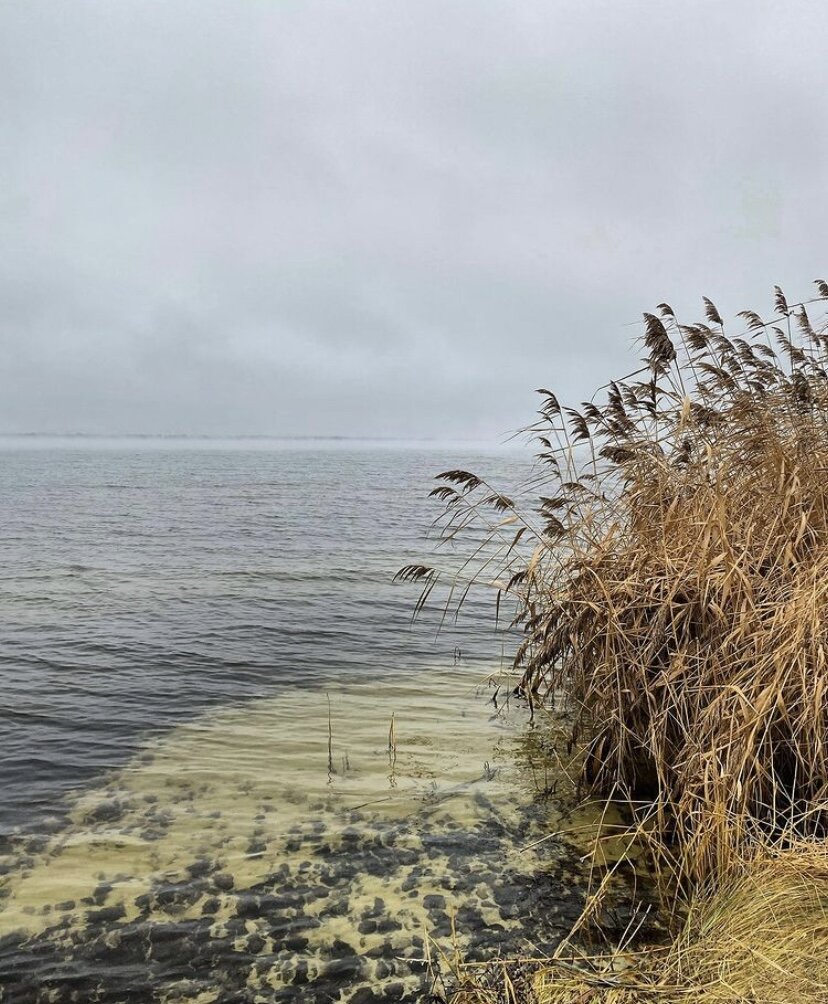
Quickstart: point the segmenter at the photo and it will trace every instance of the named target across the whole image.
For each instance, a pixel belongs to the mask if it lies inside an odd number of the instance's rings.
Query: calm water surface
[[[524,710],[495,708],[485,679],[500,668],[512,641],[494,630],[492,602],[474,597],[461,620],[437,633],[437,612],[411,622],[416,589],[391,582],[400,565],[429,557],[425,535],[437,509],[424,498],[435,472],[457,465],[486,473],[505,491],[527,477],[530,459],[516,450],[364,444],[68,442],[7,441],[0,452],[1,669],[0,824],[4,845],[0,891],[0,1001],[368,1001],[429,999],[429,937],[458,940],[480,958],[521,947],[522,913],[544,914],[550,944],[575,906],[564,893],[564,859],[546,856],[542,882],[536,855],[520,851],[549,823],[514,778]]]

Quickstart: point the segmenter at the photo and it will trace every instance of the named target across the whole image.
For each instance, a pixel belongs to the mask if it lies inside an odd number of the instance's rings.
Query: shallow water
[[[474,959],[552,947],[579,911],[576,868],[563,847],[532,846],[556,824],[555,809],[536,800],[515,756],[526,728],[525,708],[507,703],[489,680],[503,669],[499,654],[510,641],[492,630],[491,605],[474,600],[460,623],[436,635],[433,615],[411,625],[412,590],[390,583],[396,568],[429,553],[423,536],[434,511],[420,501],[431,474],[451,465],[499,471],[502,485],[526,473],[524,456],[367,447],[294,449],[271,443],[245,449],[225,444],[18,448],[3,454],[0,494],[8,517],[2,547],[2,668],[4,743],[0,766],[5,846],[0,884],[0,997],[2,1001],[371,1001],[427,998],[431,982],[454,950]]]
[[[576,916],[580,902],[574,866],[564,853],[531,847],[557,822],[553,808],[537,804],[519,774],[513,752],[525,723],[523,708],[494,710],[486,684],[471,670],[421,674],[408,680],[334,685],[324,693],[297,689],[203,716],[147,744],[134,760],[70,800],[70,819],[48,837],[31,838],[9,857],[0,935],[5,937],[1,970],[9,1000],[47,1000],[53,988],[66,1000],[377,1000],[420,999],[443,954],[477,958],[530,951],[527,930],[548,951]]]

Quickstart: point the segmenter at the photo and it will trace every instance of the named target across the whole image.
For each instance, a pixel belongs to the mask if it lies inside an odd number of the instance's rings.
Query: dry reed
[[[635,951],[620,950],[608,955],[591,957],[562,952],[552,959],[458,966],[451,1004],[700,1004],[823,1004],[828,998],[828,855],[822,843],[802,843],[783,852],[763,855],[721,885],[710,883],[696,893],[681,928],[670,945]]]
[[[484,537],[458,577],[424,565],[408,566],[399,577],[422,583],[421,604],[441,581],[450,585],[449,603],[461,602],[472,584],[485,582],[513,601],[523,637],[516,658],[524,691],[535,700],[564,694],[576,713],[575,740],[589,745],[582,779],[593,792],[624,801],[649,822],[659,868],[678,876],[686,888],[702,887],[709,875],[723,879],[759,846],[823,835],[828,776],[828,331],[823,319],[812,321],[804,303],[790,305],[777,287],[772,320],[743,310],[739,334],[729,335],[716,307],[705,298],[705,322],[682,325],[666,303],[644,318],[644,368],[606,388],[606,401],[568,409],[547,389],[533,433],[541,447],[539,473],[528,489],[536,501],[506,497],[471,472],[448,470],[433,493],[445,503],[444,540],[453,541],[469,530]],[[828,284],[818,281],[816,304],[826,305]]]

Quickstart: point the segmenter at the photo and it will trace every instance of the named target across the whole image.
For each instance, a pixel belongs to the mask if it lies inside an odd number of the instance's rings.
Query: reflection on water
[[[331,685],[326,692],[296,689],[201,716],[147,745],[134,760],[73,800],[69,819],[45,840],[23,840],[5,860],[0,965],[7,1001],[70,1000],[293,1001],[421,999],[428,986],[427,959],[458,948],[465,956],[482,958],[551,947],[578,913],[579,900],[564,852],[524,850],[555,823],[516,779],[512,747],[526,724],[523,710],[495,709],[477,671],[457,668],[450,674],[424,673],[414,678]],[[526,942],[527,923],[539,946]]]

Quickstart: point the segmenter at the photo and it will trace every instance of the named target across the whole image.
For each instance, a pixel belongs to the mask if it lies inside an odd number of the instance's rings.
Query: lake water
[[[209,1002],[426,1000],[452,952],[479,959],[553,945],[579,908],[565,850],[533,850],[555,811],[532,797],[524,710],[490,682],[507,664],[514,640],[495,628],[493,597],[473,596],[459,621],[442,625],[436,608],[411,623],[417,588],[391,581],[398,567],[432,557],[426,533],[438,509],[424,498],[437,472],[454,466],[485,472],[505,491],[527,478],[531,460],[525,451],[450,444],[19,440],[0,442],[0,564],[0,719],[0,1002]]]

